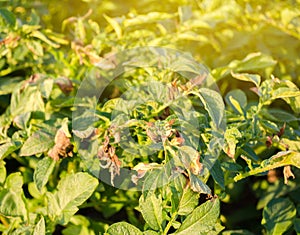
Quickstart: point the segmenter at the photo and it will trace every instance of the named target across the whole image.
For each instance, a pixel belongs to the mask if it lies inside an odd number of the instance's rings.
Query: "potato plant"
[[[116,1],[77,1],[85,11],[55,14],[54,3],[66,7],[66,2],[54,2],[8,1],[0,2],[0,230],[2,234],[108,234],[112,235],[135,234],[300,234],[299,200],[300,136],[299,122],[300,104],[299,78],[300,18],[298,1],[220,1],[142,1],[132,1],[130,5]]]

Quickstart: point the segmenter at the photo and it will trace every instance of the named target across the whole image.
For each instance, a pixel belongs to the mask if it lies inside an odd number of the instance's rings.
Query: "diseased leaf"
[[[190,184],[191,188],[194,192],[206,194],[211,195],[211,189],[204,183],[200,177],[193,174],[188,175],[190,176]]]
[[[300,154],[299,152],[291,151],[282,151],[280,152],[268,159],[262,161],[259,167],[254,168],[249,171],[242,173],[239,174],[234,177],[234,180],[237,181],[245,178],[249,176],[258,174],[263,173],[276,168],[285,166],[290,165],[297,166],[295,167],[300,168]]]
[[[235,73],[231,72],[231,75],[235,78],[239,80],[246,81],[248,81],[254,83],[256,87],[259,87],[261,80],[261,79],[260,75],[256,74],[240,73]]]
[[[69,135],[70,137],[70,133],[68,131],[67,127],[62,126],[57,132],[55,136],[55,145],[49,150],[48,154],[53,160],[57,161],[61,158],[59,157],[65,157],[72,156],[73,145],[71,144],[70,139],[67,135]]]

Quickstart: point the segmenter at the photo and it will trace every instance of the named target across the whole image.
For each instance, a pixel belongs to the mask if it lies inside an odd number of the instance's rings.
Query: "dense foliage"
[[[0,1],[0,231],[4,234],[186,234],[300,234],[300,130],[299,126],[300,100],[300,1],[295,1],[207,0],[127,1],[92,0],[72,1]]]

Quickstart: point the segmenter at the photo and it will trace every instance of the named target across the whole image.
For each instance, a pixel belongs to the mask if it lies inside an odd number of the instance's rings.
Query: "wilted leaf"
[[[291,170],[291,166],[285,166],[283,172],[284,176],[284,180],[285,184],[288,184],[288,180],[291,176],[294,180],[295,178],[295,176]]]
[[[58,160],[62,157],[72,156],[73,145],[71,144],[70,140],[63,129],[63,127],[61,127],[57,132],[55,136],[55,144],[53,148],[49,150],[48,155],[53,159],[57,161]]]

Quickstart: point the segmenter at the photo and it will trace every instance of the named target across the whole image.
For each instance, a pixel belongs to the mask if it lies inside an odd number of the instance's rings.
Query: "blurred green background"
[[[216,79],[226,79],[227,73],[220,74],[220,68],[225,66],[234,60],[243,60],[249,53],[258,52],[271,56],[278,63],[262,75],[268,76],[272,73],[282,79],[293,80],[299,87],[300,61],[300,5],[299,0],[282,1],[278,0],[272,1],[263,0],[259,1],[249,0],[189,0],[166,0],[162,1],[154,0],[132,0],[128,1],[114,0],[84,0],[68,1],[64,0],[56,1],[51,0],[37,1],[20,0],[6,1],[1,0],[0,4],[12,10],[22,18],[26,15],[28,21],[36,13],[39,17],[42,25],[57,32],[62,32],[66,35],[71,32],[62,28],[64,21],[69,18],[70,23],[76,17],[86,21],[93,20],[99,24],[100,32],[113,30],[105,18],[104,14],[115,20],[122,31],[122,36],[114,35],[109,42],[114,48],[122,49],[143,44],[173,47],[189,52],[197,59],[203,62],[212,69],[219,68],[215,73]],[[90,35],[86,32],[87,38],[83,44],[87,45],[91,43],[96,34]]]

